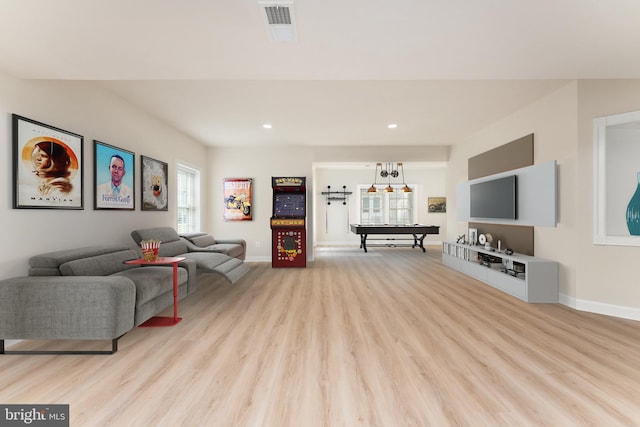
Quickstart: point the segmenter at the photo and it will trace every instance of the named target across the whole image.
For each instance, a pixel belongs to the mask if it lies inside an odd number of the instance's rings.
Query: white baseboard
[[[599,314],[632,320],[640,321],[640,308],[615,305],[598,302],[577,299],[560,293],[559,298],[559,303],[580,311],[584,311]]]
[[[266,262],[271,263],[271,256],[248,256],[250,257],[246,257],[245,262],[253,262],[257,263],[262,262]]]

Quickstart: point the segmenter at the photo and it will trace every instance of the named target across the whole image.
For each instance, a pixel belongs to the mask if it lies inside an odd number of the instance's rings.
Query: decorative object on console
[[[637,186],[635,192],[627,205],[626,216],[627,227],[630,234],[636,236],[640,235],[640,172],[637,172]]]
[[[492,234],[488,233],[483,233],[485,234],[486,242],[487,243],[490,245],[494,240]]]
[[[394,192],[395,190],[391,183],[391,178],[397,178],[402,174],[402,181],[403,187],[401,187],[401,191],[406,192],[412,192],[412,189],[406,184],[404,176],[404,172],[403,163],[399,162],[395,164],[395,169],[392,162],[386,162],[384,168],[383,167],[382,163],[376,163],[376,169],[374,175],[374,183],[369,187],[368,192],[377,192],[377,184],[378,169],[380,169],[379,175],[383,178],[388,178],[388,186],[383,190],[386,192]]]
[[[478,235],[478,233],[476,228],[469,228],[468,232],[469,240],[468,238],[468,243],[471,245],[475,245],[479,242],[477,241]]]

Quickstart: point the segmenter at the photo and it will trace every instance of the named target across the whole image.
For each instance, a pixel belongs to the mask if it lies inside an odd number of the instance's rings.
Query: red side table
[[[125,264],[144,265],[173,265],[173,317],[159,316],[152,317],[140,325],[140,327],[148,327],[173,326],[180,322],[183,318],[178,317],[178,263],[185,260],[185,257],[159,257],[154,261],[150,261],[143,258],[136,259],[125,261]]]

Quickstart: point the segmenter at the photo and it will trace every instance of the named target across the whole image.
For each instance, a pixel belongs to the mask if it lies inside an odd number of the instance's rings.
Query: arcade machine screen
[[[305,193],[279,193],[275,195],[274,206],[274,217],[284,218],[297,217],[305,217]]]

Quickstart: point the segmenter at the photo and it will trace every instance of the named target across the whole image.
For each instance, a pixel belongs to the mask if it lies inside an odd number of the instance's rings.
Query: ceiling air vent
[[[291,42],[296,41],[297,35],[296,36],[295,22],[293,10],[293,1],[259,1],[260,6],[263,10],[263,16],[270,36],[272,41],[283,42]]]

